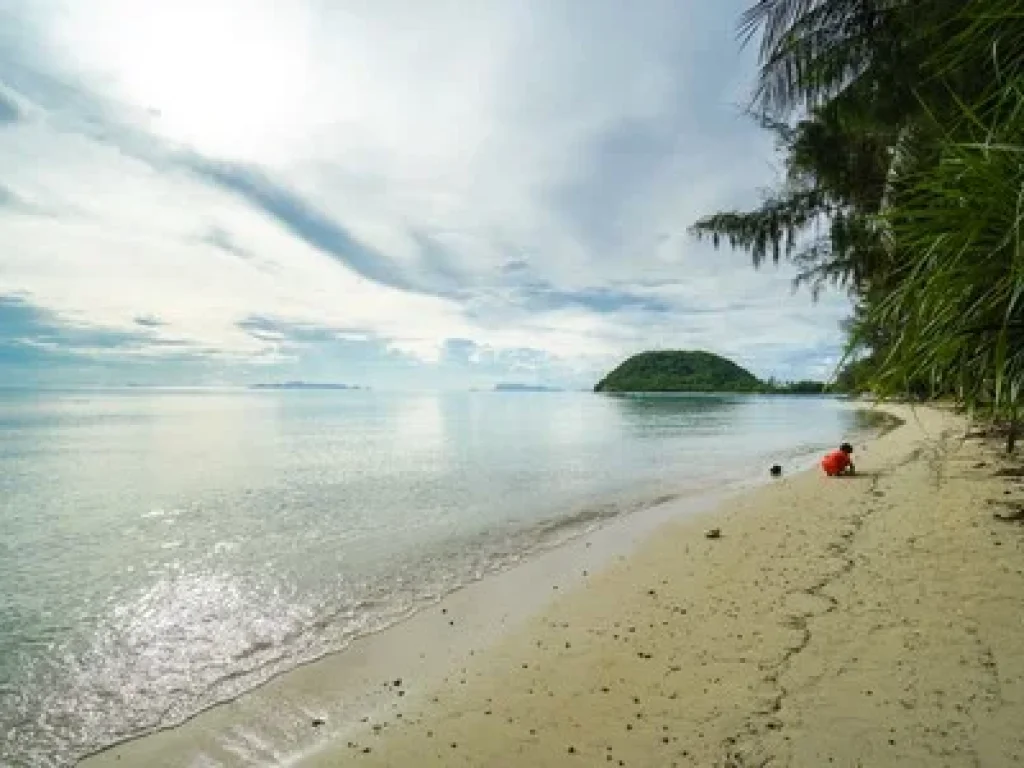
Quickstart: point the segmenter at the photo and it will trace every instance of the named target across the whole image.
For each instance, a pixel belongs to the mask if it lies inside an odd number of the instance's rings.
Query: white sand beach
[[[979,440],[964,441],[965,421],[941,410],[894,408],[905,424],[856,450],[857,477],[830,480],[815,470],[788,477],[732,498],[718,508],[654,527],[641,545],[615,556],[612,544],[598,545],[607,567],[587,571],[585,554],[529,578],[545,596],[515,596],[527,581],[506,575],[505,587],[490,587],[490,613],[460,594],[410,620],[403,632],[303,668],[236,702],[210,711],[183,726],[116,747],[84,763],[91,766],[231,764],[230,738],[254,739],[246,719],[307,716],[316,738],[296,749],[267,748],[265,763],[310,766],[824,766],[1004,766],[1024,762],[1024,524],[995,518],[1024,498],[1024,479],[998,473],[1016,464]],[[377,690],[372,698],[352,698],[357,679]],[[394,680],[375,680],[389,657]],[[343,724],[336,702],[351,698]],[[570,578],[565,563],[583,569]]]

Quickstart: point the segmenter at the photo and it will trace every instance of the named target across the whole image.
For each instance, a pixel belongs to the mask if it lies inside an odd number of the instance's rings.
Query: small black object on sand
[[[774,477],[779,477],[782,473],[782,469],[781,465],[775,464],[770,469],[770,475]]]
[[[717,539],[721,537],[721,532],[720,528],[713,528],[708,530],[705,534],[706,538],[711,539]]]

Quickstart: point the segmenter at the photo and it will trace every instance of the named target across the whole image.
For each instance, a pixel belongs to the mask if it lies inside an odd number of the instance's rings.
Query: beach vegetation
[[[794,381],[762,380],[753,373],[727,358],[705,351],[648,351],[631,356],[600,380],[595,387],[596,392],[691,392],[769,394],[823,394],[826,390],[825,382],[810,380]]]
[[[849,292],[854,308],[846,327],[847,351],[834,377],[835,388],[875,392],[877,396],[951,397],[966,408],[1007,424],[1012,449],[1024,391],[1024,8],[1013,0],[969,0],[955,4],[936,0],[758,0],[739,21],[744,40],[759,43],[759,66],[750,111],[776,138],[784,169],[778,185],[752,210],[718,212],[698,220],[690,230],[696,237],[750,252],[754,266],[786,260],[798,266],[796,282],[816,294],[828,286]]]

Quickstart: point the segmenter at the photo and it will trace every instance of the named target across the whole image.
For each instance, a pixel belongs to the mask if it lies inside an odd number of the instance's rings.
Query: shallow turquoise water
[[[60,765],[120,737],[174,721],[385,624],[465,583],[606,519],[675,493],[735,483],[835,444],[854,428],[854,412],[830,399],[738,396],[613,397],[579,393],[388,394],[364,392],[197,391],[0,392],[0,765]]]

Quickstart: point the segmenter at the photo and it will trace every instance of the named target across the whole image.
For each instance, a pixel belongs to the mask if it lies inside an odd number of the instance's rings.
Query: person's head
[[[845,442],[840,445],[840,451],[848,455],[853,453],[853,448],[851,444]]]

